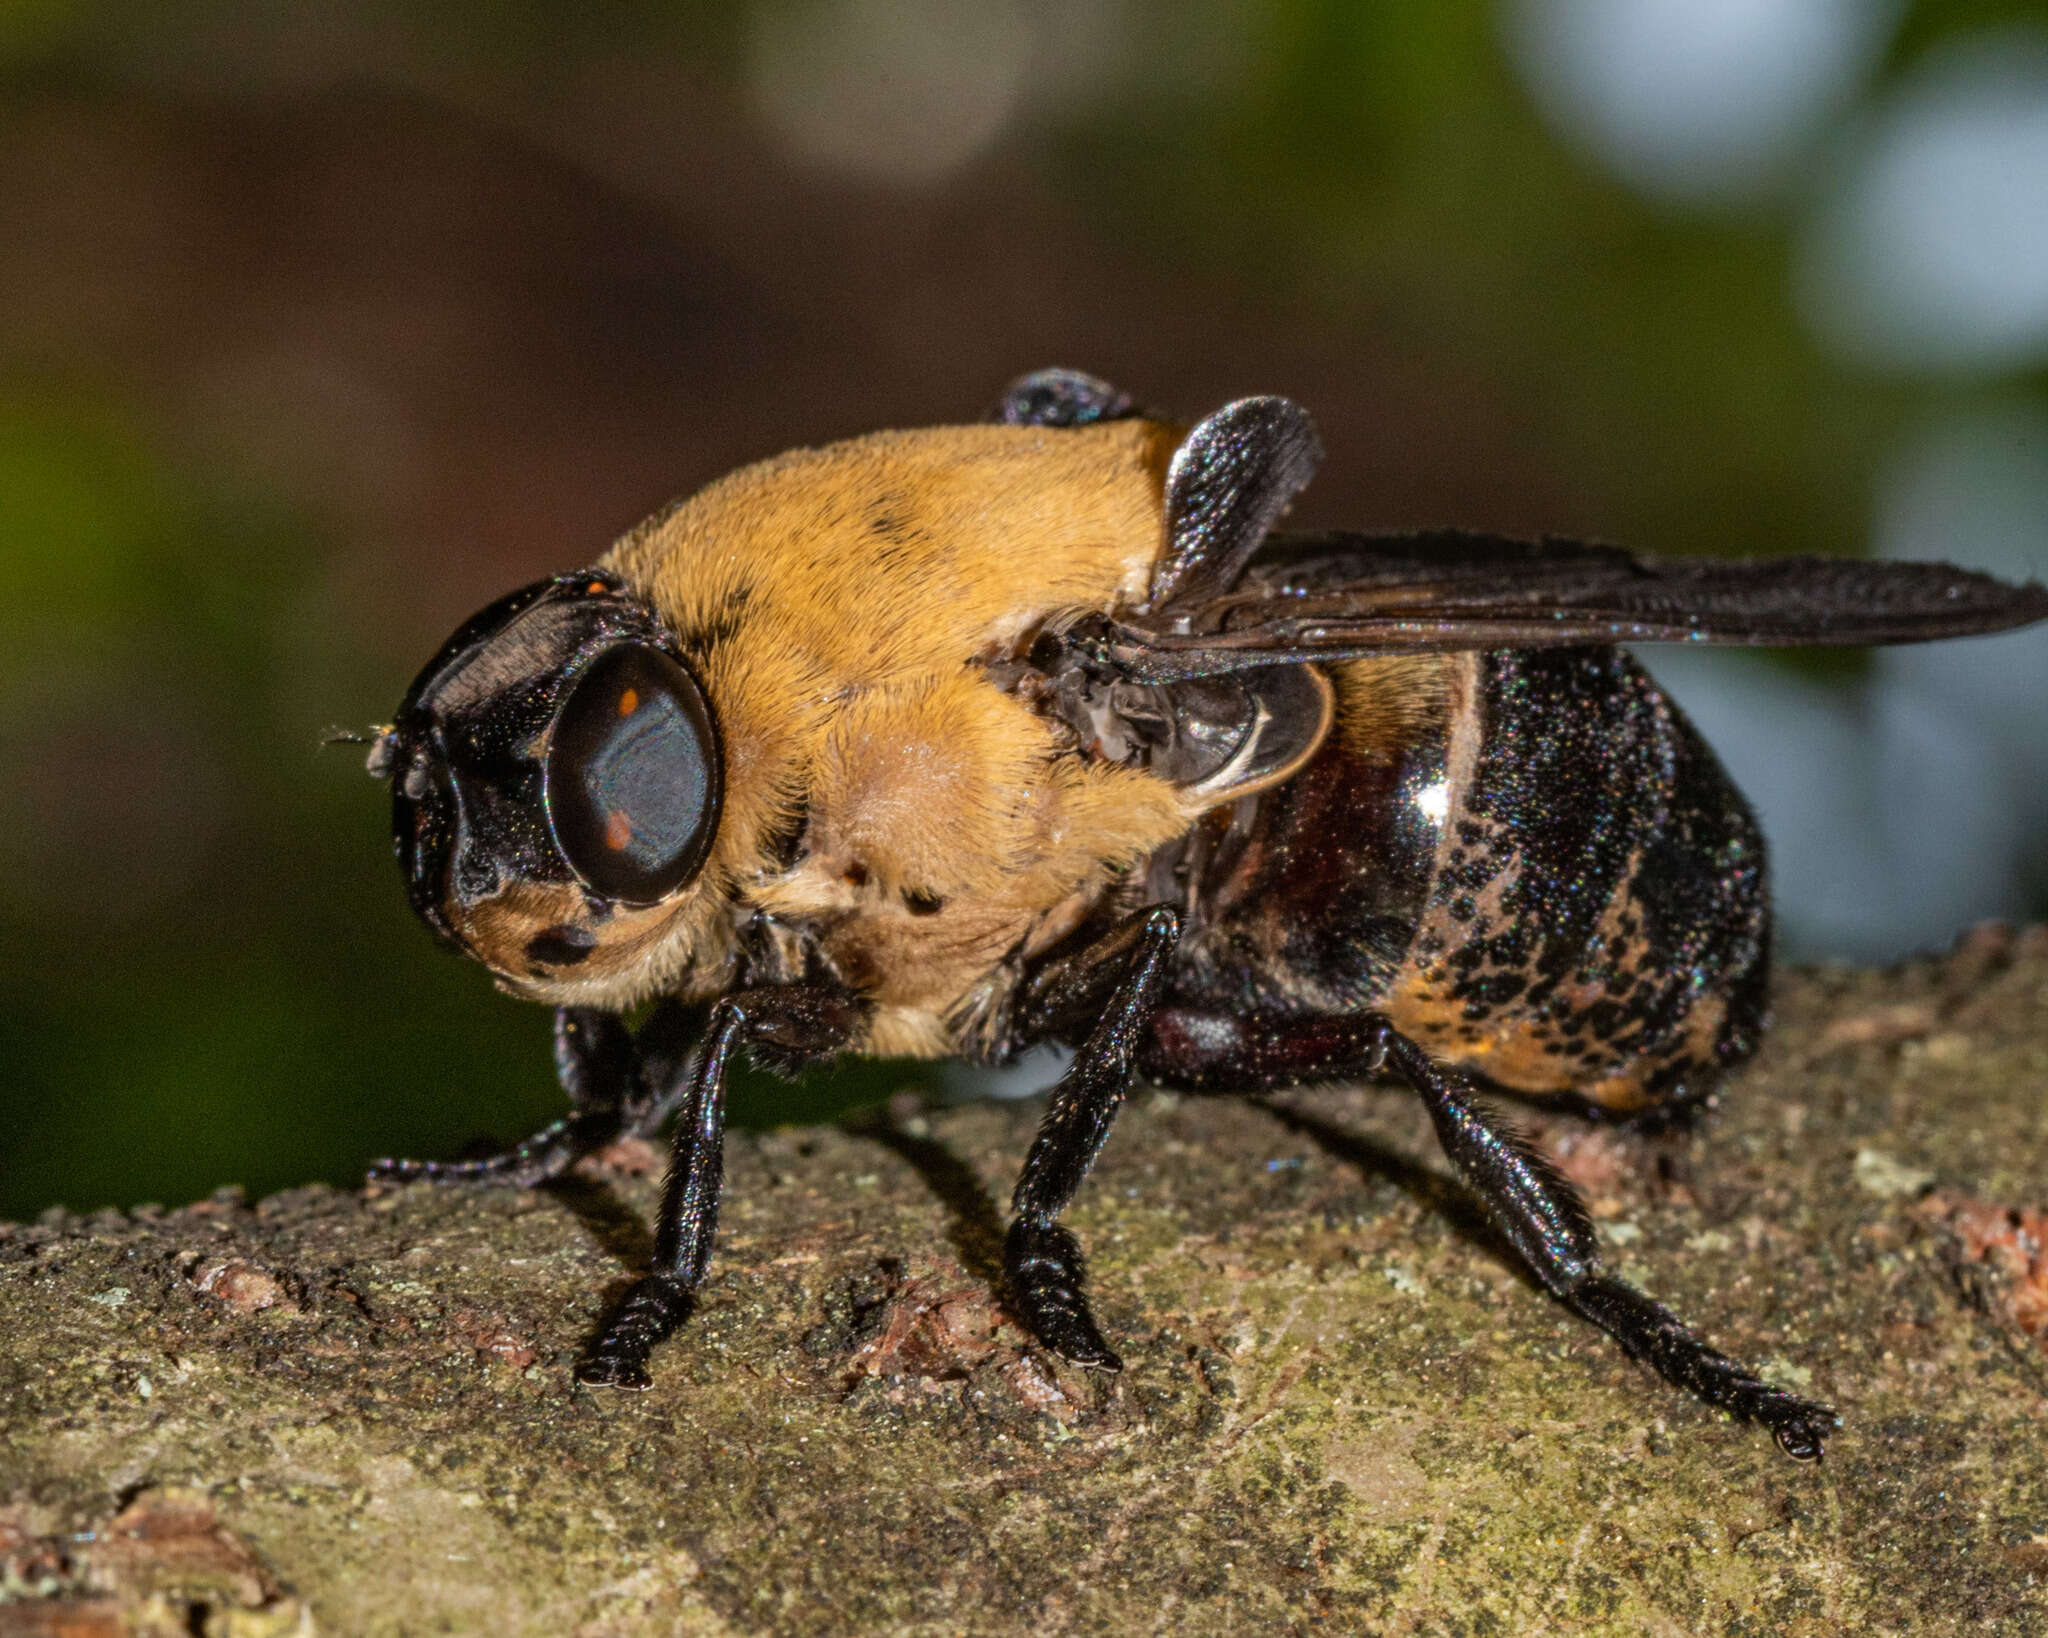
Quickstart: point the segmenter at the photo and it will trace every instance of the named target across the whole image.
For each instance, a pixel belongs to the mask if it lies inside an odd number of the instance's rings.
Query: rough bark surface
[[[716,1271],[689,1331],[657,1352],[654,1390],[630,1397],[576,1388],[569,1366],[645,1255],[656,1180],[631,1149],[553,1192],[296,1191],[249,1206],[231,1191],[178,1212],[64,1216],[0,1231],[0,1634],[1064,1633],[1769,1634],[2048,1632],[2048,1252],[2048,930],[1980,929],[1943,963],[1788,978],[1770,1045],[1700,1132],[1651,1140],[1549,1118],[1543,1141],[1591,1197],[1614,1264],[1769,1375],[1836,1403],[1845,1424],[1812,1467],[1665,1387],[1530,1286],[1447,1180],[1415,1103],[1391,1088],[1320,1090],[1257,1103],[1137,1095],[1073,1215],[1125,1374],[1091,1379],[1031,1351],[992,1297],[1003,1199],[1040,1106],[987,1106],[734,1140]]]

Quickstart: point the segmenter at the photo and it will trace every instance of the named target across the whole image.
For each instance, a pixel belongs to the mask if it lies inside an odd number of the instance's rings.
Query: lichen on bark
[[[62,1215],[0,1231],[0,1633],[416,1634],[1281,1632],[1789,1634],[2048,1630],[2047,1268],[2039,1238],[2048,1201],[2048,932],[1977,931],[1946,961],[1787,978],[1772,1040],[1699,1132],[1655,1140],[1544,1118],[1542,1140],[1589,1194],[1613,1263],[1767,1374],[1838,1405],[1845,1423],[1816,1467],[1677,1395],[1532,1287],[1449,1181],[1414,1102],[1392,1088],[1324,1089],[1255,1102],[1137,1094],[1070,1219],[1090,1250],[1098,1311],[1128,1363],[1120,1379],[1083,1375],[1029,1348],[994,1296],[999,1209],[1038,1106],[982,1106],[735,1139],[715,1273],[689,1331],[658,1351],[653,1391],[621,1397],[577,1388],[569,1367],[647,1251],[655,1181],[628,1153],[555,1191],[295,1191],[250,1205],[230,1191],[178,1212]]]

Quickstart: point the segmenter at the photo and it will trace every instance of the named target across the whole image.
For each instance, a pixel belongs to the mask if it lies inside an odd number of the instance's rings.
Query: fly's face
[[[414,682],[395,720],[371,749],[370,771],[393,781],[393,839],[413,909],[442,940],[485,961],[512,989],[564,1000],[648,987],[638,977],[664,945],[715,837],[723,792],[718,728],[702,690],[654,615],[612,576],[590,570],[531,585],[495,603],[461,627]]]

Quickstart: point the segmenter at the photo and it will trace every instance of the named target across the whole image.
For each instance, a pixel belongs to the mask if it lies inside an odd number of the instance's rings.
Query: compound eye
[[[668,654],[648,645],[623,643],[604,654],[580,678],[557,714],[546,767],[546,806],[556,845],[577,876],[598,895],[630,905],[652,904],[683,886],[700,867],[715,830],[722,785],[716,735],[704,697],[688,671]]]

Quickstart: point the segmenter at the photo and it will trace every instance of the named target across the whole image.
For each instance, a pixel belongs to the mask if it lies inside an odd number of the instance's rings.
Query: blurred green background
[[[1306,526],[1461,526],[1599,536],[1658,552],[1893,551],[2048,572],[2048,30],[2039,4],[1868,0],[1571,0],[1393,6],[1333,0],[766,1],[568,8],[516,0],[140,5],[15,0],[0,6],[0,765],[0,1216],[352,1178],[373,1154],[448,1155],[482,1134],[508,1140],[555,1113],[542,1010],[504,1000],[411,923],[388,851],[386,795],[325,732],[379,722],[448,628],[510,585],[584,562],[655,505],[751,458],[880,426],[972,418],[1022,369],[1071,363],[1191,415],[1253,390],[1287,392],[1316,411],[1332,455],[1297,516]],[[2048,908],[2048,644],[2025,635],[1923,659],[1673,658],[1671,680],[1765,810],[1794,953],[1881,957],[1940,940],[1969,917]],[[741,1093],[735,1115],[758,1124],[842,1109],[902,1080],[873,1070]]]

